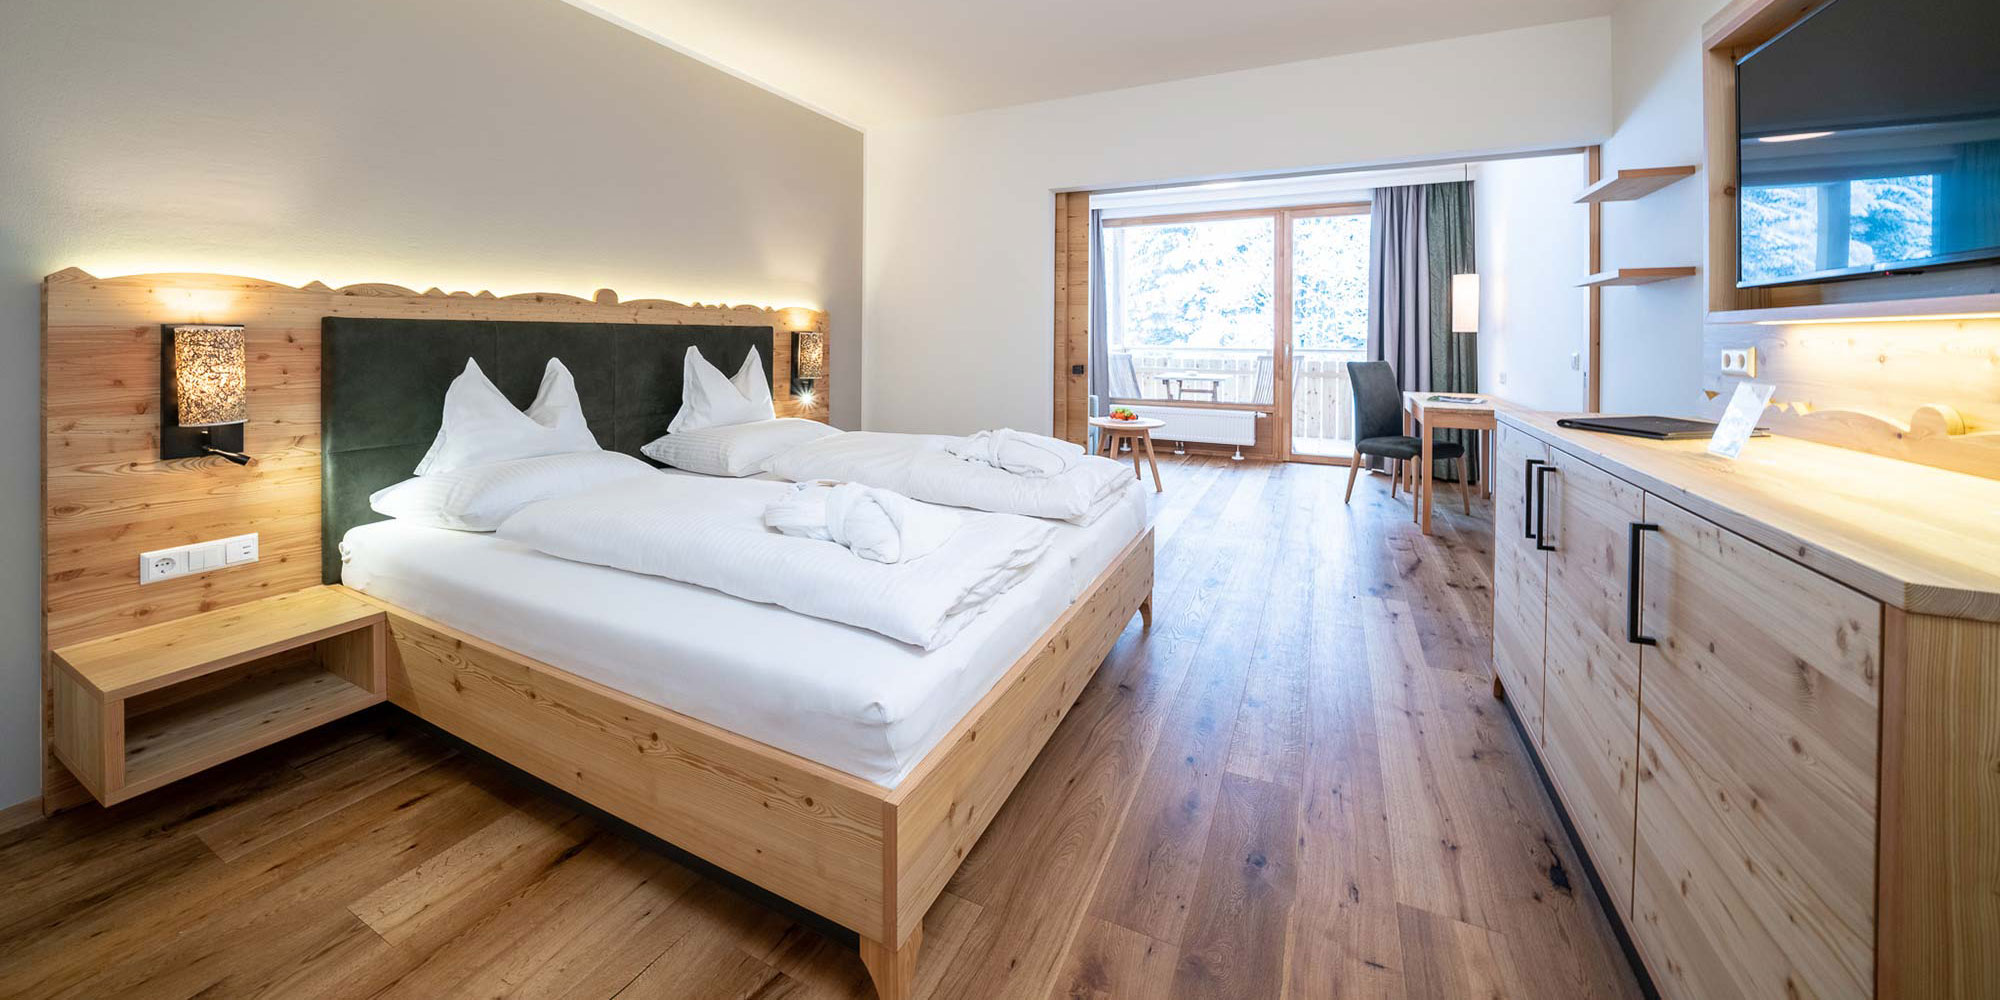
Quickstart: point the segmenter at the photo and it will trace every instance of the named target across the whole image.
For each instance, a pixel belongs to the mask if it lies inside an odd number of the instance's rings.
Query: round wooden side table
[[[1164,492],[1152,443],[1151,432],[1165,425],[1163,420],[1147,418],[1132,420],[1120,420],[1108,417],[1091,417],[1088,423],[1104,432],[1103,454],[1116,458],[1118,441],[1122,438],[1131,444],[1135,477],[1144,479],[1139,460],[1142,445],[1155,482],[1156,492]]]

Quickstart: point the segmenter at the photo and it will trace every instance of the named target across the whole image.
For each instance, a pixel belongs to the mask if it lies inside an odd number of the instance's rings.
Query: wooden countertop
[[[1753,438],[1736,461],[1708,454],[1705,440],[1661,441],[1560,428],[1555,421],[1567,415],[1502,407],[1498,419],[1883,602],[1914,613],[2000,622],[2000,482],[1787,437]]]

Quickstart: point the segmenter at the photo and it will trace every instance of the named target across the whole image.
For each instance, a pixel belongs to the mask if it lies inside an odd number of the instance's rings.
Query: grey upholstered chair
[[[1408,472],[1422,456],[1422,442],[1419,437],[1402,434],[1402,394],[1392,367],[1388,361],[1348,362],[1346,368],[1352,387],[1355,412],[1355,459],[1351,466],[1345,499],[1349,502],[1363,456],[1378,457],[1392,461],[1392,498]],[[1464,448],[1454,442],[1436,442],[1433,446],[1433,458],[1460,462],[1458,480],[1466,511],[1470,512],[1469,495],[1463,462]]]

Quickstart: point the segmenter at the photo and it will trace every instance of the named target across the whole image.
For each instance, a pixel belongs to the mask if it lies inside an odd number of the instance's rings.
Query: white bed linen
[[[649,701],[887,787],[895,787],[1147,524],[1146,494],[1135,483],[1130,500],[1088,527],[1060,526],[1043,564],[946,645],[929,653],[880,635],[668,580],[563,560],[487,535],[385,521],[358,526],[342,541],[344,583],[401,608]]]

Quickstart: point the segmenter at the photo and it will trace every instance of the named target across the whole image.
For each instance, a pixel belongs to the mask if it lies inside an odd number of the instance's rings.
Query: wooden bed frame
[[[1154,541],[1151,529],[1133,542],[893,790],[696,720],[349,590],[388,612],[389,629],[389,701],[552,785],[859,934],[863,959],[883,1000],[909,997],[924,915],[1079,696],[1136,610],[1150,626]]]
[[[52,732],[49,649],[320,584],[322,316],[465,320],[732,325],[828,333],[824,312],[621,300],[615,295],[450,293],[388,285],[298,286],[220,274],[160,274],[101,279],[72,268],[44,281],[44,732]],[[884,1000],[904,1000],[911,992],[923,916],[1061,721],[1137,610],[1150,626],[1154,539],[1150,530],[1132,543],[896,788],[886,788],[640,700],[383,603],[390,628],[388,677],[391,702],[569,793],[861,935],[861,954]],[[258,461],[246,470],[213,458],[167,461],[158,459],[159,325],[174,322],[245,323],[252,405],[245,447]],[[246,566],[139,587],[137,551],[260,531],[262,559]],[[43,811],[52,812],[89,801],[90,796],[52,753],[44,753]],[[779,414],[824,418],[829,380],[812,401],[790,396],[788,354],[780,350],[772,372]]]

